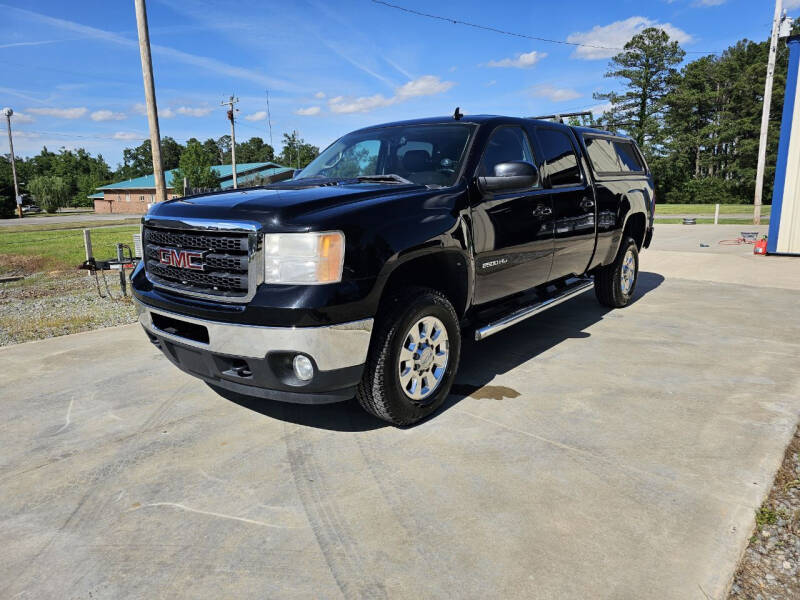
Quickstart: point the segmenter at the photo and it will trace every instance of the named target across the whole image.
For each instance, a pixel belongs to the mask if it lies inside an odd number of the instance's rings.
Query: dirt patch
[[[800,429],[799,427],[786,451],[769,496],[756,513],[756,527],[734,577],[729,600],[739,600],[796,599],[800,597]]]
[[[42,271],[50,264],[46,257],[35,255],[7,254],[2,257],[2,264],[0,264],[0,273],[7,275],[27,275]]]

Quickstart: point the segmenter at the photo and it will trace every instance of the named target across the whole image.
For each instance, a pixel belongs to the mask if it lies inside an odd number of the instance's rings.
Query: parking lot
[[[653,247],[643,253],[636,301],[624,310],[608,311],[589,292],[485,341],[466,345],[456,386],[444,410],[415,428],[397,429],[371,419],[352,403],[317,407],[226,400],[171,365],[134,325],[0,348],[0,392],[4,416],[0,438],[0,598],[150,598],[154,597],[309,598],[454,597],[477,598],[721,598],[753,528],[753,513],[767,492],[800,415],[800,259],[752,256],[752,246],[722,246],[718,241],[761,226],[657,226]]]

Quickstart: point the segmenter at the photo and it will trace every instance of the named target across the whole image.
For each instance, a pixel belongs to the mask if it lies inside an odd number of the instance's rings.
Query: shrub
[[[677,188],[666,193],[666,203],[701,204],[725,204],[740,203],[744,200],[737,193],[735,183],[716,177],[704,177],[686,181]]]

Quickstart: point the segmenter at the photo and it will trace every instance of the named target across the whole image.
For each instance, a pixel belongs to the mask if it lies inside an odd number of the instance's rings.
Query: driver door
[[[474,244],[476,277],[474,298],[477,304],[489,302],[529,289],[548,281],[554,249],[552,199],[549,191],[542,188],[541,179],[535,187],[498,193],[484,192],[475,184],[477,199],[471,208]],[[536,164],[526,132],[519,126],[500,126],[493,131],[486,145],[477,176],[493,176],[495,164],[513,161],[523,161]]]

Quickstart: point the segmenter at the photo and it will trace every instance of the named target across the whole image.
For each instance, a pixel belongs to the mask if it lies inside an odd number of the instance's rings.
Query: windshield
[[[441,124],[387,127],[348,134],[338,140],[324,151],[297,175],[297,179],[322,177],[331,178],[351,178],[390,175],[399,176],[395,182],[401,182],[400,177],[416,184],[446,187],[453,185],[461,169],[473,126],[465,124]],[[378,180],[390,182],[390,178],[384,179]]]

